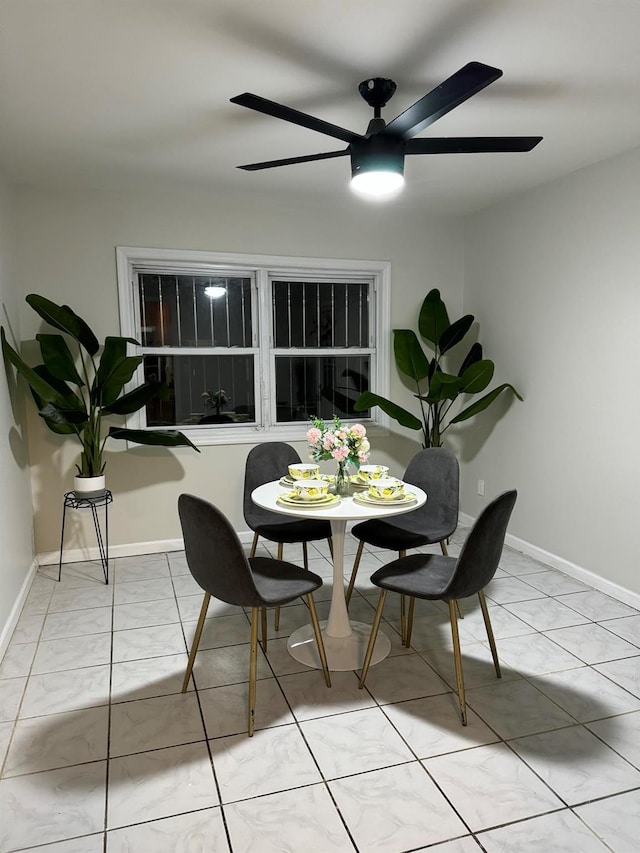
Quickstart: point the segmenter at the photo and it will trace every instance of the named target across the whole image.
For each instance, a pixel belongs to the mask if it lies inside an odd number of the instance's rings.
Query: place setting
[[[359,491],[353,494],[353,501],[366,505],[384,506],[395,505],[407,505],[417,501],[416,494],[406,489],[406,483],[396,478],[385,476],[368,481],[365,491]]]
[[[329,491],[330,480],[328,476],[321,476],[319,472],[319,465],[311,463],[299,463],[288,466],[288,473],[280,479],[279,484],[290,490],[278,496],[277,502],[285,506],[298,506],[303,505],[310,508],[320,508],[334,506],[340,503],[341,499],[339,495],[334,494]]]

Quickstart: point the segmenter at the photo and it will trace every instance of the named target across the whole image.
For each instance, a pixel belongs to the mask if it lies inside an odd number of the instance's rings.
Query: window
[[[260,433],[268,433],[270,438],[301,438],[309,418],[315,415],[328,419],[335,413],[344,420],[369,420],[371,412],[355,413],[353,405],[364,389],[387,393],[388,286],[389,263],[342,261],[119,248],[117,252],[122,334],[136,339],[141,344],[134,349],[144,358],[137,379],[165,381],[172,391],[168,400],[155,400],[130,419],[130,425],[142,428],[178,427],[200,444],[258,439]]]

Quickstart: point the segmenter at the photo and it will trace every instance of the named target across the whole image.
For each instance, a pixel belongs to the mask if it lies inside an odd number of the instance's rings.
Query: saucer
[[[282,476],[279,481],[279,485],[288,488],[295,486],[297,482],[305,482],[303,481],[297,481],[292,478],[288,474]],[[320,474],[316,479],[324,480],[325,481],[331,483],[335,481],[335,476],[333,475]]]
[[[415,494],[410,492],[403,492],[398,498],[385,499],[377,498],[370,496],[368,492],[354,494],[354,500],[361,503],[379,506],[387,506],[394,505],[394,506],[410,504],[416,502],[417,499]]]
[[[325,497],[315,500],[310,501],[296,496],[294,492],[279,495],[277,502],[287,506],[295,506],[299,507],[312,508],[316,507],[321,508],[335,505],[339,503],[341,499],[339,495],[329,494]]]

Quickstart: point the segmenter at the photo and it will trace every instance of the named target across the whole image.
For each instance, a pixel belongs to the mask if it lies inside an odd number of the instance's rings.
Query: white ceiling
[[[0,168],[11,181],[114,189],[185,188],[253,193],[335,204],[348,195],[349,158],[248,173],[233,168],[240,164],[342,148],[334,139],[228,103],[232,96],[249,91],[363,133],[372,112],[357,92],[357,83],[371,76],[392,77],[399,88],[382,115],[389,120],[472,59],[502,68],[503,77],[422,132],[421,136],[543,135],[543,142],[529,154],[408,156],[405,171],[407,185],[397,204],[438,213],[464,213],[640,145],[640,0],[0,0]]]

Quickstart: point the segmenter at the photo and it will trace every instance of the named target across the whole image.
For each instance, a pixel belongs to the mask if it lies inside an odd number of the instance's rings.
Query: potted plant
[[[500,394],[509,390],[519,401],[523,399],[514,386],[504,382],[452,416],[452,407],[461,395],[475,395],[486,390],[493,378],[495,367],[493,360],[483,358],[482,346],[477,342],[472,345],[454,374],[443,369],[443,356],[463,340],[475,319],[473,315],[466,315],[451,323],[444,303],[437,289],[433,289],[425,296],[418,318],[419,333],[435,352],[430,359],[424,351],[414,330],[394,329],[394,354],[397,368],[415,383],[415,397],[420,403],[420,418],[395,403],[369,391],[362,393],[354,405],[356,412],[378,406],[403,427],[422,431],[424,448],[442,446],[442,436],[451,425],[470,419],[490,406]]]
[[[43,363],[31,368],[8,342],[2,326],[0,332],[3,355],[28,383],[40,415],[49,429],[58,434],[76,436],[82,448],[74,489],[80,493],[105,489],[103,449],[108,438],[126,440],[138,444],[170,447],[187,446],[200,451],[183,433],[173,430],[135,430],[111,426],[104,435],[102,419],[111,415],[124,416],[139,410],[155,397],[167,399],[170,389],[162,382],[147,382],[124,394],[125,387],[142,361],[142,356],[127,356],[127,343],[138,343],[130,338],[111,336],[106,337],[99,357],[100,345],[89,325],[68,306],[60,306],[41,296],[31,293],[25,300],[48,324],[71,338],[74,343],[72,350],[62,334],[37,334]]]

